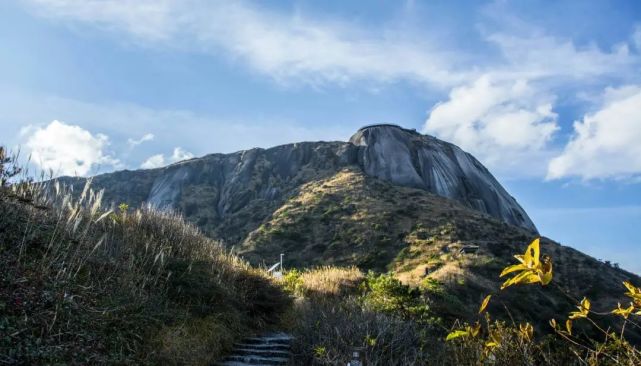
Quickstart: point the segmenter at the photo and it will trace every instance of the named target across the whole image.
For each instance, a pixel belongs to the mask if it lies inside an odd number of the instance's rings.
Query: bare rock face
[[[471,155],[452,144],[393,125],[374,125],[362,128],[350,138],[351,143],[360,147],[358,154],[358,163],[366,174],[383,179],[399,185],[421,188],[441,196],[455,200],[471,208],[488,214],[509,223],[536,232],[536,227],[526,213],[516,201],[498,182],[484,166]]]
[[[477,160],[454,145],[393,125],[376,125],[362,128],[347,142],[306,142],[289,144],[266,149],[259,148],[228,154],[213,154],[150,170],[124,171],[101,175],[93,178],[93,188],[105,189],[105,200],[115,202],[125,202],[133,206],[149,204],[158,208],[178,211],[209,234],[223,239],[229,243],[238,243],[251,231],[255,229],[304,184],[326,178],[347,167],[359,169],[367,175],[385,180],[396,185],[418,188],[457,201],[467,207],[487,214],[513,225],[535,232],[535,226],[521,207]],[[82,179],[71,179],[76,184],[83,184]]]

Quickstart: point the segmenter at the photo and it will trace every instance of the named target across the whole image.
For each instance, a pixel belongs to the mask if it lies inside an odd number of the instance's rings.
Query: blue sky
[[[118,1],[26,0],[0,3],[0,142],[32,155],[34,166],[64,174],[88,175],[111,170],[161,166],[187,157],[308,140],[346,140],[361,125],[385,122],[416,129],[454,143],[472,153],[488,167],[525,208],[544,235],[597,257],[619,263],[625,268],[641,274],[641,2],[635,1],[323,1],[253,1],[156,0]]]

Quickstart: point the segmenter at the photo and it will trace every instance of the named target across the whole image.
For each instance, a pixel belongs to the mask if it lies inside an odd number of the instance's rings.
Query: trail
[[[235,345],[234,349],[231,354],[214,365],[221,366],[272,366],[287,365],[291,354],[290,350],[292,337],[284,333],[270,333],[262,336],[246,338]]]

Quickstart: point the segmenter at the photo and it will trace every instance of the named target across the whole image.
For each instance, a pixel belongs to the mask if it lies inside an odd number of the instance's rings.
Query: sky
[[[303,141],[347,140],[360,126],[377,123],[393,123],[455,143],[481,160],[526,210],[544,236],[641,274],[641,2],[636,0],[514,1],[337,1],[99,0],[19,0],[0,2],[0,143],[30,157],[35,168],[61,175],[89,175],[123,169],[154,168],[195,156]]]

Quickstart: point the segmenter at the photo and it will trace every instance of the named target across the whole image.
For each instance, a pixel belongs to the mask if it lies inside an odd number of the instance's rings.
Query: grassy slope
[[[432,278],[446,286],[449,295],[433,305],[444,318],[472,319],[480,302],[486,294],[497,291],[502,279],[497,278],[502,268],[514,262],[513,255],[523,252],[533,235],[524,231],[463,207],[451,201],[420,190],[395,186],[364,175],[356,170],[346,169],[329,178],[306,184],[255,231],[249,234],[241,247],[241,253],[254,262],[277,260],[278,253],[285,252],[286,263],[292,266],[339,265],[356,265],[363,269],[392,270],[402,281],[429,289],[433,284]],[[628,278],[639,284],[639,278],[625,271],[609,267],[584,254],[544,238],[542,242],[542,251],[552,256],[555,266],[555,286],[524,290],[518,288],[495,297],[490,309],[503,303],[509,305],[513,316],[532,320],[540,326],[545,326],[550,318],[565,315],[576,304],[563,293],[568,292],[576,298],[587,296],[594,300],[595,307],[612,308],[620,298],[613,298],[610,294],[622,294],[622,281]],[[481,246],[477,255],[460,255],[457,250],[468,244]]]
[[[276,321],[289,303],[288,297],[263,274],[225,251],[221,246],[175,216],[149,211],[116,212],[102,217],[95,204],[100,198],[91,193],[87,194],[82,205],[66,201],[63,194],[58,194],[56,206],[31,197],[41,189],[15,196],[0,188],[0,288],[0,363],[39,364],[61,363],[70,364],[208,364],[240,337]]]

